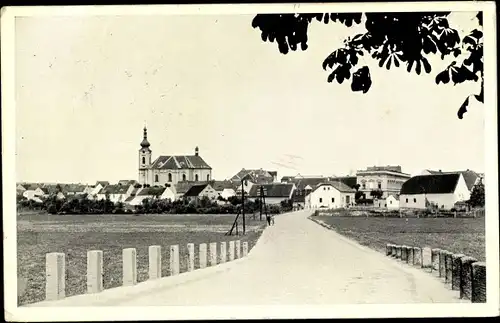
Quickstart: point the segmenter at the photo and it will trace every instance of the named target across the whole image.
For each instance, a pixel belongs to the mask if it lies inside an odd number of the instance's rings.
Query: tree
[[[481,180],[478,184],[473,187],[469,201],[468,201],[470,206],[475,207],[484,207],[485,203],[485,190],[484,185]]]
[[[372,83],[369,66],[359,66],[361,56],[366,55],[377,61],[380,68],[384,67],[388,69],[406,66],[407,71],[418,74],[431,72],[432,68],[428,60],[431,55],[438,54],[442,59],[452,56],[456,59],[445,70],[437,74],[435,80],[436,84],[453,82],[455,85],[468,81],[476,82],[481,81],[481,93],[469,95],[457,112],[458,118],[462,119],[472,96],[479,102],[484,103],[483,86],[483,40],[482,25],[482,12],[477,13],[478,27],[461,40],[457,30],[450,27],[448,20],[449,12],[413,12],[381,13],[329,13],[307,14],[259,14],[254,17],[251,27],[260,29],[262,41],[277,42],[279,51],[284,54],[297,50],[299,46],[303,51],[308,49],[308,27],[315,20],[326,23],[338,22],[348,27],[358,24],[365,20],[366,33],[354,35],[344,40],[343,47],[336,49],[323,61],[323,69],[331,71],[327,79],[329,83],[335,81],[340,84],[351,78],[351,91],[367,93]]]
[[[375,189],[377,190],[373,190],[370,192],[370,196],[374,197],[372,198],[376,198],[378,199],[382,197],[383,196],[383,192],[379,189]]]

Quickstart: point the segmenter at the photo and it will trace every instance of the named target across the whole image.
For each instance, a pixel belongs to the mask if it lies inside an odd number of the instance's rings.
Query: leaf
[[[463,115],[467,112],[467,108],[469,104],[469,97],[467,97],[465,101],[463,103],[459,109],[457,113],[459,119],[463,119]]]
[[[370,75],[369,69],[367,66],[363,66],[354,73],[353,76],[351,86],[351,90],[355,92],[362,91],[363,93],[367,93],[370,88],[372,83]]]
[[[389,57],[387,60],[387,62],[386,69],[389,70],[391,65],[392,57]]]
[[[439,84],[441,81],[444,85],[445,84],[449,83],[450,79],[449,70],[447,69],[441,72],[437,75],[435,80],[436,84]]]
[[[414,61],[408,61],[407,64],[407,71],[410,72],[411,72],[411,71]]]
[[[421,63],[422,62],[418,61],[416,63],[416,72],[419,76],[421,72]]]
[[[474,95],[477,101],[482,102],[480,103],[484,103],[484,87],[482,82],[481,87],[481,91],[479,95]]]
[[[431,66],[428,61],[427,58],[423,57],[422,58],[422,62],[424,66],[425,71],[426,73],[430,73],[431,71]]]
[[[473,29],[475,30],[471,31],[470,36],[471,36],[477,39],[478,40],[482,38],[483,36],[483,35],[482,31],[481,31],[477,29]]]

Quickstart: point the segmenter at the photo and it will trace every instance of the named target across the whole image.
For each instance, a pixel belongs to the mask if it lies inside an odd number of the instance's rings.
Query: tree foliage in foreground
[[[438,73],[435,78],[436,84],[446,84],[451,82],[455,85],[469,81],[476,82],[481,80],[481,89],[479,94],[472,94],[467,97],[457,113],[458,117],[462,119],[472,97],[483,104],[483,32],[476,28],[461,40],[457,30],[450,27],[448,20],[449,12],[402,12],[398,13],[324,13],[314,14],[257,14],[252,21],[252,27],[260,29],[262,41],[277,42],[280,53],[285,54],[298,49],[306,50],[308,46],[308,27],[314,20],[326,23],[337,22],[349,27],[361,23],[364,15],[366,32],[362,34],[357,34],[344,40],[343,46],[332,52],[323,62],[323,69],[331,71],[326,81],[341,83],[351,79],[351,91],[367,93],[372,84],[369,67],[360,63],[360,57],[366,55],[377,61],[380,68],[405,68],[410,73],[432,73],[432,67],[428,60],[430,55],[439,55],[442,60],[446,57],[454,57],[454,61],[444,70]],[[482,30],[482,11],[475,15]]]

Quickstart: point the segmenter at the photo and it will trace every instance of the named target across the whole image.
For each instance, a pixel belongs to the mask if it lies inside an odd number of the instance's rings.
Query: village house
[[[146,199],[153,200],[153,199],[164,200],[169,200],[173,201],[175,198],[175,194],[171,188],[172,187],[168,187],[155,186],[151,187],[147,187],[139,189],[136,194],[132,199],[127,199],[127,203],[133,206],[142,204],[142,201]]]
[[[399,193],[404,182],[411,178],[411,175],[402,172],[401,166],[372,166],[374,167],[369,167],[365,170],[358,170],[356,175],[357,179],[357,183],[360,186],[359,191],[363,193],[363,198],[368,199],[373,199],[372,192],[376,191],[381,192],[380,198],[386,199],[385,198],[392,194],[399,194]]]
[[[96,197],[98,201],[99,200],[103,200],[109,198],[110,201],[114,203],[123,202],[129,197],[134,189],[134,185],[124,185],[116,184],[114,185],[109,185],[100,190]]]
[[[279,204],[283,201],[291,200],[296,187],[294,183],[272,183],[270,184],[253,185],[250,191],[247,196],[248,200],[253,201],[260,199],[261,194],[259,189],[263,186],[265,199],[266,204],[272,205],[273,204]]]
[[[299,174],[294,177],[288,177],[287,182],[295,184],[296,188],[294,191],[292,198],[294,208],[301,208],[305,207],[305,198],[317,185],[321,183],[330,181],[331,179],[330,177],[316,176],[304,176]],[[282,180],[283,183],[283,177]]]
[[[423,175],[416,176],[411,178],[403,184],[400,194],[400,208],[405,208],[424,209],[433,205],[437,208],[442,209],[452,209],[457,201],[467,201],[470,197],[470,193],[465,180],[461,173],[451,173],[449,174]]]
[[[461,174],[463,177],[470,192],[472,192],[472,191],[474,187],[481,179],[481,175],[473,171],[468,169],[464,171],[443,171],[439,170],[437,171],[426,169],[422,171],[421,175],[429,175],[450,174]]]
[[[135,185],[139,184],[138,181],[134,180],[119,180],[118,183],[120,185],[131,185],[135,186]]]
[[[203,198],[207,198],[212,201],[215,201],[219,195],[218,193],[210,184],[206,183],[207,184],[198,185],[194,185],[190,187],[188,191],[184,194],[184,198],[185,198],[191,201],[197,201]]]
[[[332,181],[330,182],[320,183],[313,188],[313,190],[308,193],[305,198],[305,207],[308,209],[325,208],[329,209],[344,208],[354,205],[355,199],[355,189],[351,188],[345,184],[339,181]]]
[[[212,181],[214,182],[210,182],[210,184],[221,198],[226,200],[231,197],[236,195],[236,191],[235,186],[231,181]]]
[[[400,200],[399,194],[395,195],[394,194],[390,194],[386,199],[386,207],[390,210],[395,210],[399,209],[400,205],[399,198]]]
[[[61,187],[63,194],[67,197],[72,196],[76,196],[85,194],[87,190],[87,185],[79,184],[62,184]]]
[[[242,168],[238,173],[231,177],[229,181],[236,185],[236,194],[240,195],[243,188],[247,195],[255,184],[269,184],[277,182],[277,172],[260,169],[248,169]],[[243,180],[243,185],[241,184]]]
[[[139,183],[143,184],[164,186],[166,184],[175,184],[181,181],[210,181],[212,176],[212,169],[199,154],[199,148],[196,146],[194,155],[169,156],[165,155],[159,156],[153,163],[152,158],[152,152],[150,148],[150,144],[147,138],[147,130],[145,126],[143,140],[140,145],[139,154]]]

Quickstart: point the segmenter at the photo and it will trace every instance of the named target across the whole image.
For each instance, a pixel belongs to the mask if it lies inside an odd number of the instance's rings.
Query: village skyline
[[[312,24],[310,32],[310,49],[281,56],[274,44],[261,42],[259,32],[251,27],[252,15],[174,17],[167,19],[161,16],[73,17],[24,17],[16,19],[16,97],[16,175],[19,182],[70,182],[93,183],[98,180],[117,181],[123,179],[137,179],[138,156],[144,123],[148,128],[153,159],[161,155],[193,155],[195,147],[199,147],[200,154],[213,169],[213,179],[226,180],[243,168],[277,171],[279,178],[296,174],[334,176],[355,175],[356,171],[371,166],[400,165],[405,173],[416,175],[424,169],[456,171],[469,169],[484,173],[484,110],[486,106],[472,102],[464,119],[460,120],[455,115],[463,100],[463,93],[478,92],[479,84],[435,85],[434,76],[450,62],[437,59],[432,62],[433,73],[420,75],[410,74],[404,69],[371,69],[373,84],[368,94],[353,93],[348,84],[331,84],[326,82],[327,73],[321,69],[321,61],[346,38],[364,29],[364,25],[348,28],[341,25]],[[475,27],[474,12],[457,12],[450,15],[450,24],[463,33]],[[320,39],[330,39],[334,30],[337,39],[322,43]]]

